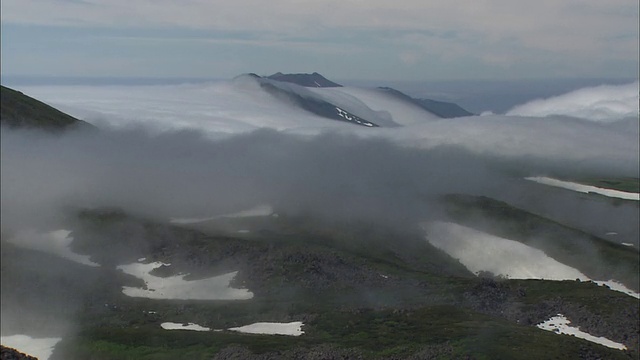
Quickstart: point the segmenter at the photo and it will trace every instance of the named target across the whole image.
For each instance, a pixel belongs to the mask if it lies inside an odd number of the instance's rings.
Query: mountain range
[[[442,146],[431,152],[412,151],[376,140],[359,147],[355,137],[299,137],[280,132],[263,131],[215,141],[184,134],[138,136],[135,132],[93,131],[65,137],[91,125],[4,85],[0,104],[3,142],[3,218],[1,264],[2,344],[29,353],[11,342],[27,334],[36,352],[41,341],[55,344],[40,359],[544,359],[634,359],[639,354],[638,298],[639,254],[637,249],[557,218],[552,211],[535,211],[522,205],[551,198],[567,199],[584,209],[599,208],[599,214],[629,209],[624,215],[638,210],[636,201],[550,188],[519,177],[525,165],[511,166]],[[343,126],[367,133],[424,122],[447,122],[446,118],[472,115],[454,104],[414,98],[391,88],[359,89],[334,83],[317,74],[277,74],[265,78],[249,73],[233,79],[228,87],[244,95],[242,105],[256,101],[260,111],[276,118],[286,110],[315,124]],[[12,204],[41,205],[33,199],[47,190],[37,186],[40,177],[53,189],[62,188],[59,221],[26,228],[13,227]],[[206,177],[229,176],[241,189],[233,211],[202,214],[208,207],[195,204],[200,197],[221,203],[231,190]],[[150,206],[153,212],[184,196],[199,217],[152,216],[139,209],[149,192],[161,199]],[[603,177],[589,181],[596,186],[638,189],[638,178]],[[239,207],[265,188],[276,188],[284,198],[250,208]],[[463,169],[485,160],[503,177],[474,173],[473,179],[454,164],[461,156]],[[498,190],[488,197],[449,183],[478,183],[485,175]],[[20,128],[54,130],[56,139],[23,137]],[[120,206],[110,206],[119,190],[137,182]],[[497,199],[499,194],[517,186],[520,203]],[[419,214],[434,212],[424,223],[414,223],[406,206]],[[34,141],[23,146],[34,151],[23,157],[12,147],[21,141]],[[166,187],[184,174],[188,189]],[[106,185],[99,182],[120,170],[125,174]],[[90,158],[90,164],[77,173],[72,166]],[[26,181],[17,181],[16,169],[27,171]],[[140,146],[145,157],[140,162],[133,150]],[[577,328],[592,338],[559,334],[565,332],[579,334]],[[141,181],[147,174],[155,180],[149,187]],[[250,179],[268,173],[255,187]],[[409,174],[398,164],[409,161]],[[561,326],[560,315],[573,327]],[[325,206],[324,213],[307,205]],[[133,148],[119,138],[132,139]],[[61,163],[61,171],[50,170]]]

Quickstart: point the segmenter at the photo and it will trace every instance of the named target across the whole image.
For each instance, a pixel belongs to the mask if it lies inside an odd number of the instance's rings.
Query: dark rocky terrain
[[[638,354],[638,300],[593,284],[570,281],[510,280],[474,276],[458,263],[428,244],[420,234],[373,227],[365,223],[319,222],[315,219],[288,216],[222,219],[182,226],[136,218],[118,210],[84,211],[67,225],[73,228],[73,250],[101,264],[99,268],[91,268],[39,253],[2,244],[2,304],[23,307],[23,312],[34,313],[33,325],[43,316],[54,322],[73,320],[75,330],[55,348],[53,359],[77,359],[164,358],[153,354],[167,353],[166,358],[212,358],[221,359],[369,358],[386,359],[479,358],[499,354],[512,359],[516,353],[531,354],[517,358],[540,358],[542,352],[563,358],[580,355],[584,358],[632,358]],[[206,278],[234,270],[239,271],[231,286],[248,289],[255,295],[251,300],[221,301],[155,300],[123,296],[121,286],[141,286],[140,281],[115,269],[116,265],[134,262],[144,257],[144,262],[160,261],[172,264],[154,272],[160,277],[189,273],[188,279]],[[161,330],[160,322],[193,322],[216,330],[262,321],[304,321],[304,335],[299,337]],[[533,326],[560,312],[585,331],[626,344],[631,351],[612,350],[586,341],[539,330]],[[46,269],[24,266],[25,261],[42,264]],[[29,327],[25,318],[19,318],[21,326]],[[238,236],[237,228],[251,230]],[[165,343],[171,343],[171,352],[164,348]]]
[[[311,74],[284,74],[280,72],[274,74],[267,77],[269,79],[284,82],[288,82],[307,87],[341,87],[342,85],[338,84],[327,79],[319,73],[315,72]]]
[[[37,358],[23,353],[15,349],[8,347],[7,347],[0,345],[0,360],[37,360]]]

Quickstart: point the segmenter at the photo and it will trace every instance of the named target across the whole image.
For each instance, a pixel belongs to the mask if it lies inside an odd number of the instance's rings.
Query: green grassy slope
[[[274,217],[265,218],[223,219],[208,225],[208,233],[131,217],[116,211],[86,211],[74,231],[76,252],[90,255],[104,266],[91,270],[96,281],[91,289],[78,292],[84,299],[76,310],[74,335],[67,336],[54,351],[54,359],[172,359],[251,358],[277,358],[294,359],[310,353],[326,358],[366,358],[395,359],[411,357],[426,358],[524,359],[592,357],[620,359],[637,357],[638,300],[593,284],[572,281],[514,280],[477,278],[464,269],[458,262],[430,246],[419,234],[382,229],[361,223],[329,223],[308,218]],[[240,271],[232,285],[251,289],[254,299],[237,301],[154,300],[128,297],[119,292],[122,285],[136,285],[136,280],[113,269],[118,264],[132,262],[143,256],[149,261],[163,261],[172,263],[165,276],[187,271],[195,278],[211,276],[231,270]],[[166,331],[159,324],[168,321],[180,323],[192,322],[215,329],[225,329],[261,321],[303,321],[305,335],[298,337],[241,334],[227,331],[216,332]],[[533,326],[558,313],[564,314],[585,331],[627,344],[632,351],[614,350],[573,337],[546,332]],[[237,235],[224,229],[231,229],[235,221],[252,230],[249,234]],[[14,274],[3,271],[3,283],[16,284]],[[3,253],[3,269],[10,267],[17,257],[5,258]],[[42,269],[29,268],[34,274]]]
[[[0,122],[3,126],[14,127],[39,128],[49,130],[60,130],[71,127],[81,126],[90,127],[91,125],[62,112],[44,103],[19,92],[4,86],[0,86]]]

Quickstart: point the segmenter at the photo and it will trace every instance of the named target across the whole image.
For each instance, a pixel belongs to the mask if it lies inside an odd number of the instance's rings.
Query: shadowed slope
[[[91,125],[81,120],[77,119],[54,108],[44,103],[12,89],[1,85],[0,98],[0,124],[14,128],[18,127],[39,128],[50,130],[60,130],[71,127],[81,126],[86,127]]]

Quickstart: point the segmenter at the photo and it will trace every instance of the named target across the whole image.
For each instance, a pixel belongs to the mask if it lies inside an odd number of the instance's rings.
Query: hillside
[[[0,125],[16,128],[37,128],[49,130],[60,130],[77,127],[91,127],[88,123],[75,118],[56,109],[44,103],[26,95],[21,92],[8,88],[4,86],[0,86]]]
[[[379,90],[387,94],[400,100],[419,107],[441,118],[454,118],[456,117],[471,116],[475,114],[467,111],[458,105],[454,103],[439,101],[428,99],[415,99],[395,89],[387,87],[378,87]],[[266,79],[295,84],[300,86],[314,88],[342,88],[343,86],[327,79],[319,73],[315,72],[311,74],[284,74],[279,72],[264,78]],[[261,77],[253,74],[257,78]]]
[[[89,256],[98,266],[90,267],[3,243],[2,260],[2,275],[2,306],[20,307],[26,316],[5,318],[2,325],[28,329],[44,316],[50,321],[39,330],[43,337],[73,316],[76,335],[65,337],[56,347],[51,359],[110,359],[209,358],[224,359],[233,357],[293,359],[313,352],[324,359],[355,358],[393,359],[411,357],[418,359],[461,357],[483,358],[492,357],[535,359],[548,356],[565,358],[575,355],[625,359],[637,353],[637,299],[588,283],[476,277],[457,262],[424,241],[422,235],[412,230],[403,232],[366,223],[322,221],[317,218],[264,215],[199,221],[177,226],[133,217],[117,209],[81,211],[76,219],[70,219],[73,252]],[[153,293],[133,295],[124,289],[143,286],[139,278],[117,269],[130,264],[158,264],[151,273],[168,285],[178,274],[188,274],[186,283],[224,274],[231,270],[239,271],[228,286],[248,290],[251,298],[190,300],[196,294],[184,287],[180,299],[149,298]],[[538,330],[535,325],[558,313],[567,314],[580,328],[625,344],[632,352],[613,350],[577,339]],[[196,324],[209,329],[226,329],[258,322],[302,322],[302,337],[244,334],[231,331],[167,331],[160,326],[168,322]],[[631,250],[626,254],[637,263],[637,253]],[[37,269],[25,263],[41,263]]]
[[[442,118],[454,118],[456,117],[471,116],[475,114],[467,111],[455,103],[445,102],[428,99],[415,99],[395,89],[387,87],[380,87],[379,89],[389,93],[392,95],[410,103],[414,104]]]

